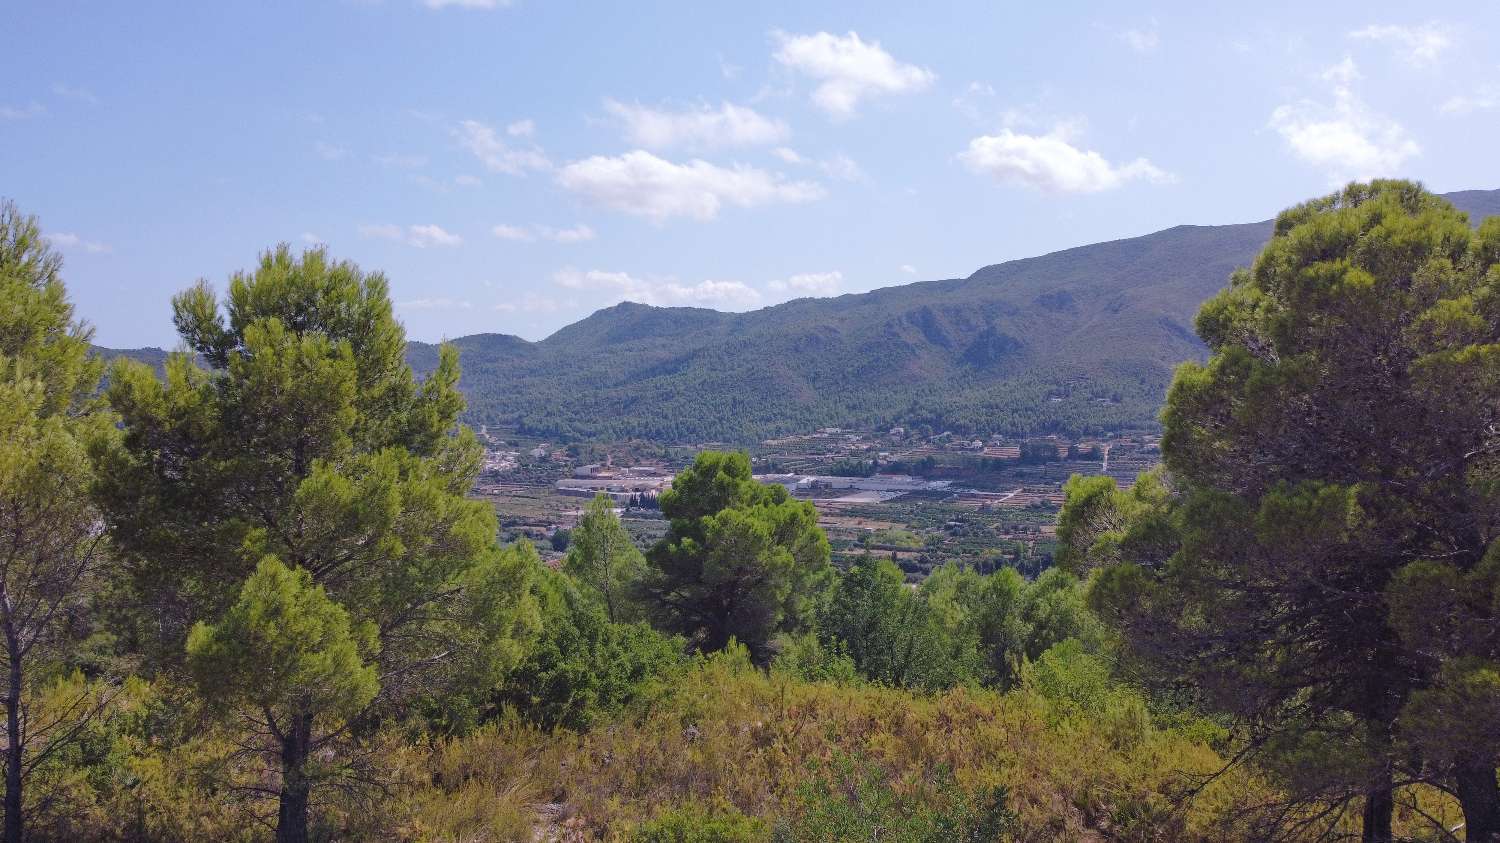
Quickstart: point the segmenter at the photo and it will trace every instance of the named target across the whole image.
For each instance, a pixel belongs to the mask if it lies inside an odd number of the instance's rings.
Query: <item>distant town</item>
[[[898,427],[877,431],[828,428],[767,440],[750,449],[758,480],[784,485],[792,495],[813,502],[842,565],[867,553],[894,559],[914,582],[937,565],[952,560],[987,570],[1009,565],[1031,574],[1049,565],[1054,549],[1055,518],[1062,501],[1062,486],[1072,474],[1109,475],[1126,484],[1159,461],[1159,437],[1152,431],[1124,431],[1075,441],[1051,435],[1021,439],[972,438],[945,431],[926,433]],[[477,431],[486,448],[485,465],[475,491],[495,504],[508,539],[527,537],[548,557],[560,558],[586,501],[602,493],[613,500],[627,527],[643,543],[653,541],[667,529],[657,504],[675,474],[701,449],[729,447],[720,442],[672,446],[643,442],[561,444],[527,437],[511,430],[482,427]]]

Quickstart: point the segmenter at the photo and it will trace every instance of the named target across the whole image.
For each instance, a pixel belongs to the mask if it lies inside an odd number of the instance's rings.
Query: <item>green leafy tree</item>
[[[541,613],[541,630],[537,641],[520,664],[510,672],[494,693],[495,700],[547,728],[560,727],[583,730],[629,703],[653,681],[669,673],[683,661],[683,642],[654,630],[644,622],[612,623],[598,600],[568,576],[546,568],[536,559],[537,572],[532,587]]]
[[[811,503],[794,500],[783,486],[755,482],[747,454],[706,451],[674,478],[673,487],[661,496],[661,507],[670,524],[667,535],[647,553],[648,568],[641,591],[666,629],[686,635],[702,651],[722,649],[733,637],[745,645],[759,663],[765,664],[771,655],[769,645],[775,634],[811,629],[816,610],[832,581],[829,544]]]
[[[935,614],[922,595],[906,586],[903,572],[888,560],[867,556],[842,576],[818,622],[825,646],[846,652],[861,675],[873,681],[895,686],[934,689],[945,688],[964,678],[961,665]]]
[[[320,776],[309,766],[317,751],[375,698],[380,686],[375,668],[365,660],[375,657],[379,638],[371,622],[352,628],[348,611],[330,598],[305,569],[289,569],[273,556],[266,556],[243,585],[238,599],[213,626],[199,621],[190,632],[186,646],[189,669],[210,703],[231,706],[261,719],[260,726],[281,739],[283,780],[277,827],[286,827],[306,817],[312,782]]]
[[[954,661],[969,665],[964,672],[987,684],[1010,690],[1020,682],[1022,668],[1055,645],[1073,639],[1090,654],[1100,654],[1111,648],[1104,627],[1086,604],[1085,586],[1078,578],[1059,568],[1050,568],[1029,583],[1013,568],[1005,567],[985,576],[970,568],[949,564],[936,569],[921,585],[921,592],[944,630],[941,641],[955,650]]]
[[[247,580],[266,556],[274,557],[348,614],[350,629],[374,642],[359,654],[375,671],[379,690],[356,717],[324,718],[294,693],[284,699],[282,714],[262,718],[267,751],[281,771],[279,840],[306,839],[308,805],[297,790],[312,772],[298,767],[304,736],[284,724],[311,723],[310,741],[331,753],[344,726],[465,683],[489,688],[519,659],[534,621],[524,558],[495,547],[496,517],[488,503],[465,499],[480,467],[481,449],[471,432],[455,423],[461,409],[456,352],[445,348],[435,371],[419,384],[404,361],[404,333],[392,315],[385,279],[311,249],[296,257],[284,246],[264,254],[254,272],[234,275],[223,307],[204,281],[173,299],[174,320],[189,351],[170,355],[163,382],[142,365],[122,361],[111,370],[107,396],[124,421],[123,448],[98,450],[102,499],[112,535],[126,559],[133,601],[141,610],[130,633],[157,670],[181,669],[191,628],[202,621],[215,630],[235,630]]]
[[[24,785],[32,768],[73,740],[96,708],[83,695],[64,717],[38,722],[29,715],[28,698],[35,688],[35,668],[63,655],[71,641],[67,627],[88,598],[105,557],[97,511],[88,495],[93,477],[87,448],[112,435],[112,420],[95,396],[102,367],[89,357],[90,331],[75,319],[60,276],[61,260],[47,245],[34,218],[23,216],[12,202],[0,202],[0,634],[4,661],[5,753],[4,840],[19,843],[25,833]]]
[[[1307,203],[1280,214],[1270,242],[1250,269],[1235,273],[1228,288],[1203,306],[1196,327],[1212,353],[1206,364],[1186,363],[1178,370],[1163,415],[1165,477],[1148,477],[1130,492],[1116,492],[1105,481],[1073,483],[1061,522],[1059,558],[1078,569],[1101,566],[1091,600],[1124,634],[1130,652],[1158,676],[1187,678],[1208,705],[1236,716],[1249,728],[1249,747],[1285,772],[1294,794],[1327,806],[1363,798],[1365,840],[1389,840],[1398,762],[1398,721],[1409,702],[1431,717],[1468,710],[1459,700],[1485,686],[1459,659],[1467,650],[1416,647],[1391,607],[1435,572],[1455,584],[1480,568],[1496,535],[1497,409],[1500,405],[1500,269],[1500,224],[1491,219],[1476,232],[1463,214],[1411,182],[1379,181]],[[1437,754],[1426,759],[1440,767],[1405,771],[1414,776],[1449,775],[1458,785],[1471,841],[1500,835],[1493,754]],[[1338,811],[1291,812],[1285,817],[1336,822]],[[1456,687],[1451,706],[1427,690]]]
[[[631,595],[644,574],[645,559],[615,512],[613,500],[607,495],[601,493],[591,500],[572,535],[563,570],[601,600],[610,622],[623,622],[637,616]]]

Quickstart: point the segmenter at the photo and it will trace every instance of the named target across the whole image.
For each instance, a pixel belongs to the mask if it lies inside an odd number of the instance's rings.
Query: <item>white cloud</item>
[[[901,63],[884,50],[878,42],[865,42],[853,31],[842,37],[823,32],[812,35],[793,35],[781,32],[772,33],[779,47],[773,56],[778,62],[819,82],[813,93],[813,102],[836,118],[846,118],[854,114],[861,101],[878,96],[922,91],[937,78],[931,70],[914,65]]]
[[[45,109],[39,103],[31,102],[27,106],[21,107],[4,106],[0,104],[0,119],[13,120],[27,119],[44,113]]]
[[[595,299],[600,305],[629,301],[660,306],[705,306],[726,309],[744,309],[759,304],[760,293],[739,281],[704,280],[694,284],[684,284],[674,278],[642,279],[626,273],[596,270],[582,271],[567,267],[554,275],[554,283],[563,288],[603,295],[603,300]]]
[[[837,153],[833,156],[821,162],[820,167],[825,174],[832,178],[847,181],[861,181],[865,179],[866,175],[856,162],[843,153]]]
[[[606,100],[604,108],[622,124],[627,140],[639,146],[657,150],[678,147],[700,149],[771,144],[781,142],[791,133],[784,122],[766,117],[750,108],[725,102],[716,109],[706,105],[676,111]]]
[[[1500,108],[1500,86],[1483,86],[1469,94],[1461,94],[1452,96],[1443,102],[1438,108],[1441,113],[1453,115],[1465,115],[1480,111],[1485,111]]]
[[[481,180],[473,175],[465,174],[460,174],[454,178],[454,183],[459,186],[477,186],[481,184]]]
[[[543,227],[542,232],[544,237],[559,243],[573,243],[593,240],[596,235],[592,228],[584,224],[579,224],[570,228],[558,229]]]
[[[1137,179],[1161,184],[1175,181],[1174,177],[1142,157],[1124,164],[1112,164],[1096,151],[1080,149],[1069,142],[1070,126],[1063,125],[1046,135],[1027,135],[1003,128],[998,135],[979,136],[971,140],[967,149],[957,157],[971,169],[1007,181],[1024,184],[1047,192],[1062,193],[1089,193],[1114,189]]]
[[[1145,29],[1129,28],[1118,33],[1117,37],[1135,52],[1142,54],[1152,52],[1159,46],[1160,40],[1156,22],[1153,20],[1150,27]]]
[[[325,245],[325,240],[320,236],[311,232],[304,232],[299,236],[303,242],[313,246],[318,246]]]
[[[904,264],[899,267],[900,271],[908,275],[917,275],[917,269],[913,266],[909,264]]]
[[[112,248],[107,244],[86,240],[76,233],[59,232],[43,235],[54,247],[66,250],[81,249],[87,253],[98,254],[111,252]]]
[[[551,163],[538,147],[532,146],[528,148],[513,148],[503,141],[492,127],[473,120],[464,120],[453,131],[462,146],[474,154],[489,171],[521,176],[528,170],[545,170],[551,168]]]
[[[80,87],[73,87],[61,82],[53,83],[51,90],[54,94],[61,97],[78,100],[96,106],[99,102],[98,97],[91,92]]]
[[[768,283],[767,287],[774,292],[789,292],[807,296],[824,297],[835,295],[840,288],[843,278],[842,272],[837,270],[828,272],[795,274],[784,280],[774,280]]]
[[[567,228],[556,228],[548,226],[518,226],[500,223],[492,228],[492,234],[499,239],[521,242],[532,242],[539,239],[564,244],[569,244],[593,240],[596,235],[593,229],[584,223]]]
[[[825,193],[819,184],[803,181],[787,181],[782,175],[743,165],[722,167],[697,159],[678,165],[640,149],[618,157],[595,156],[571,163],[560,171],[558,179],[562,186],[600,205],[660,222],[677,215],[700,220],[714,219],[724,204],[747,207],[781,203],[803,203],[821,198]]]
[[[1403,60],[1414,66],[1431,66],[1437,62],[1445,50],[1452,46],[1452,39],[1448,27],[1434,21],[1417,26],[1385,25],[1370,25],[1349,33],[1350,38],[1388,43]]]
[[[1283,138],[1296,156],[1326,172],[1331,182],[1397,175],[1406,159],[1420,155],[1420,147],[1398,122],[1370,110],[1352,90],[1351,83],[1360,77],[1354,63],[1347,58],[1322,74],[1323,79],[1333,83],[1333,102],[1328,104],[1306,99],[1280,106],[1272,113],[1269,123]]]
[[[343,159],[347,154],[347,150],[343,147],[323,141],[319,141],[314,143],[313,147],[316,154],[325,160],[334,161]]]
[[[459,245],[463,242],[460,236],[448,232],[434,224],[410,225],[404,229],[399,226],[391,224],[365,224],[357,227],[361,236],[400,242],[418,248],[426,248],[430,246],[451,247]]]
[[[530,242],[536,238],[530,229],[506,224],[500,224],[492,227],[492,235],[499,239],[523,242]]]
[[[815,165],[826,175],[832,178],[847,181],[863,181],[868,177],[855,161],[842,153],[837,153],[830,158],[819,161],[807,158],[789,147],[776,147],[771,153],[785,163],[797,165]]]
[[[510,123],[506,127],[506,133],[513,137],[530,137],[534,135],[535,131],[535,124],[533,120],[529,119],[524,119]]]
[[[398,309],[415,310],[467,310],[472,309],[472,303],[466,300],[461,300],[445,297],[435,297],[410,300],[395,303]]]
[[[446,8],[454,8],[488,10],[504,7],[511,5],[511,0],[423,0],[423,5],[430,9],[440,10]]]
[[[777,157],[788,164],[802,164],[808,162],[796,151],[788,147],[777,147],[771,151]]]

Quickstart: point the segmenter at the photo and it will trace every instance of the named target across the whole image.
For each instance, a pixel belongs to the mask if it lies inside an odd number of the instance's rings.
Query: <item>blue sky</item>
[[[300,0],[296,2],[124,3],[18,2],[6,10],[0,45],[0,193],[38,216],[65,257],[69,290],[103,345],[174,345],[168,298],[200,277],[220,284],[273,243],[326,243],[333,254],[385,272],[409,335],[426,341],[491,330],[536,339],[620,299],[746,310],[805,295],[828,295],[969,273],[982,265],[1183,224],[1255,221],[1348,179],[1400,174],[1441,190],[1500,187],[1495,141],[1500,122],[1500,3],[1375,3],[739,3],[534,0]]]

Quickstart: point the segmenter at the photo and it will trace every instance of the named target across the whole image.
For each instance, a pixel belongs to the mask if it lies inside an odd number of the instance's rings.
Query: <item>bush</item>
[[[633,843],[756,843],[765,839],[766,830],[763,822],[745,815],[732,807],[707,808],[694,801],[667,810],[639,826],[628,838]]]
[[[585,596],[566,575],[541,567],[535,579],[535,591],[542,613],[542,636],[522,664],[510,674],[494,695],[497,706],[511,707],[525,717],[545,727],[587,728],[600,717],[613,713],[639,695],[653,681],[684,663],[682,641],[660,634],[643,623],[611,624],[598,602]]]

